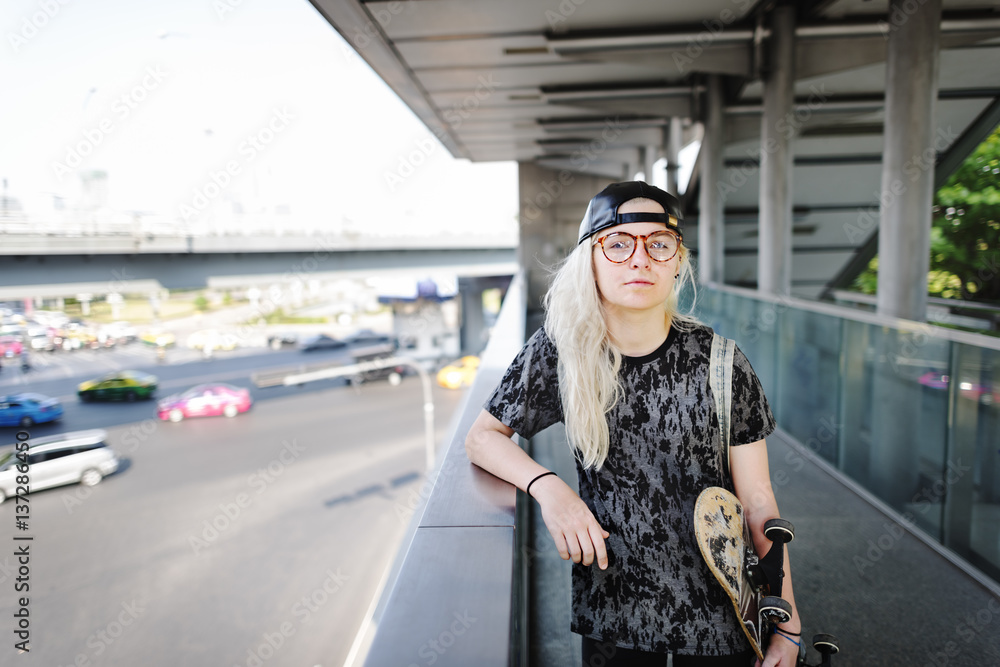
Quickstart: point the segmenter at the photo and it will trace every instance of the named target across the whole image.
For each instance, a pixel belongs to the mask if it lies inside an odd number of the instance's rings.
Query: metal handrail
[[[804,299],[796,297],[767,294],[751,289],[711,282],[707,282],[702,286],[724,293],[728,293],[772,304],[776,310],[784,308],[793,308],[873,325],[891,328],[904,332],[918,333],[932,337],[996,350],[1000,350],[1000,339],[990,336],[957,330],[932,324],[882,315],[849,307]]]

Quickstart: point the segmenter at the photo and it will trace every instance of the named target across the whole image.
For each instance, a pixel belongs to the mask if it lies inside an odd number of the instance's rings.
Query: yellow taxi
[[[235,334],[212,329],[193,332],[187,339],[186,344],[188,348],[202,350],[224,350],[229,351],[234,349],[239,346],[240,341],[239,337]]]
[[[479,356],[465,356],[450,364],[442,368],[437,374],[437,381],[440,386],[451,389],[457,389],[463,387],[470,386],[474,379],[480,363]]]
[[[158,380],[156,376],[140,371],[126,370],[108,374],[102,377],[79,384],[77,393],[80,400],[84,402],[121,400],[132,401],[152,398],[158,386]]]
[[[173,346],[176,341],[176,337],[173,333],[160,329],[151,329],[143,332],[140,336],[142,344],[163,348]]]

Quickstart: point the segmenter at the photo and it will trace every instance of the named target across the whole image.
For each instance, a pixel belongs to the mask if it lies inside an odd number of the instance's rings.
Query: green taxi
[[[78,395],[81,401],[87,402],[94,401],[120,400],[133,401],[139,399],[151,399],[157,387],[157,379],[154,375],[138,371],[122,371],[109,374],[97,379],[81,383],[78,387]]]

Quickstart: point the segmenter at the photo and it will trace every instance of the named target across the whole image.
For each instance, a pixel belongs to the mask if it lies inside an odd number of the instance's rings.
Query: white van
[[[61,485],[79,483],[88,486],[95,486],[106,476],[115,472],[119,466],[119,457],[106,443],[107,431],[98,429],[51,436],[28,441],[27,460],[30,492]],[[16,479],[19,474],[17,453],[12,446],[0,455],[0,502],[16,494],[17,486]]]

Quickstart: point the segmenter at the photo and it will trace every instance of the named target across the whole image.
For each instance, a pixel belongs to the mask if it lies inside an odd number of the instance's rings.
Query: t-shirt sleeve
[[[487,411],[522,437],[530,438],[540,431],[563,419],[558,381],[558,360],[555,347],[543,329],[539,329],[526,343],[510,365],[501,381],[484,406]]]
[[[738,346],[735,351],[732,384],[731,443],[733,446],[753,443],[769,436],[777,427],[761,384],[749,361]]]

